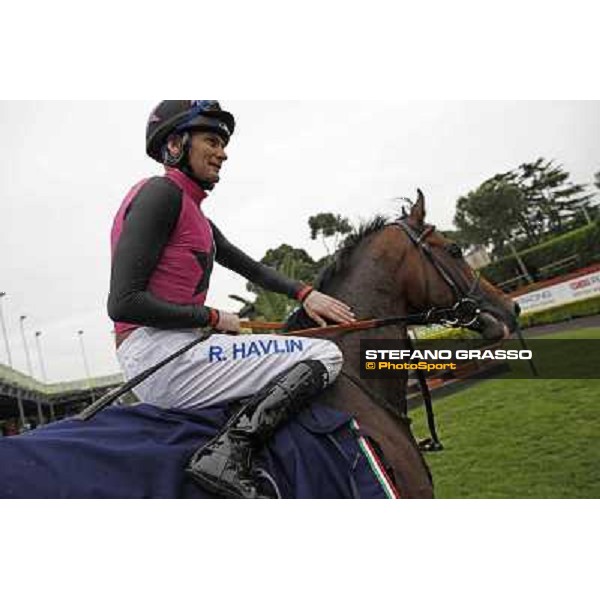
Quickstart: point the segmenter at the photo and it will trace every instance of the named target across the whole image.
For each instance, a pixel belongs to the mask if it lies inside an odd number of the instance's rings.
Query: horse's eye
[[[449,254],[454,258],[455,258],[459,259],[463,257],[462,249],[456,244],[450,244],[447,248]]]

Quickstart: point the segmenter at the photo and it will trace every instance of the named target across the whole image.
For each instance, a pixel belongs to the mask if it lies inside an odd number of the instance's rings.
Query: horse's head
[[[437,313],[449,322],[456,320],[456,324],[478,331],[487,339],[500,339],[516,329],[519,306],[502,292],[475,272],[466,261],[459,246],[444,237],[425,221],[425,198],[419,189],[418,197],[409,214],[395,223],[386,233],[388,246],[393,245],[396,249],[403,248],[400,265],[396,269],[399,287],[403,292],[410,312],[422,312],[432,308],[452,309]],[[433,310],[432,317],[436,314]]]
[[[410,313],[429,313],[433,322],[443,320],[478,331],[487,339],[499,339],[516,329],[519,307],[507,296],[473,271],[465,260],[459,247],[438,233],[433,226],[425,223],[425,199],[419,190],[417,201],[408,215],[392,224],[382,217],[377,217],[349,237],[334,259],[320,275],[315,285],[322,291],[344,300],[353,307],[361,319],[381,318]],[[292,330],[316,326],[301,309],[288,320],[288,328]]]

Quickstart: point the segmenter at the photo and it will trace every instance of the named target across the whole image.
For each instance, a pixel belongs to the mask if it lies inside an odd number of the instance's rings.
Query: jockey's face
[[[189,164],[192,171],[199,180],[206,181],[213,184],[218,182],[220,178],[220,172],[223,162],[228,158],[225,152],[226,142],[218,134],[208,131],[201,132],[192,132],[189,154]]]

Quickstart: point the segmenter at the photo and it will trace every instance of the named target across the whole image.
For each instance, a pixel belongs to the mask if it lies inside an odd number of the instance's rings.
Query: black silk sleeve
[[[108,304],[108,312],[111,319],[115,321],[165,329],[203,327],[209,322],[209,308],[191,305],[178,305],[159,299],[147,290],[148,282],[179,219],[182,203],[182,191],[174,184],[164,177],[155,177],[146,182],[131,203],[113,256]]]
[[[270,291],[283,294],[296,299],[298,292],[306,285],[301,282],[292,280],[274,269],[254,260],[227,240],[218,228],[211,221],[216,250],[216,261],[221,265],[241,275],[250,281]]]

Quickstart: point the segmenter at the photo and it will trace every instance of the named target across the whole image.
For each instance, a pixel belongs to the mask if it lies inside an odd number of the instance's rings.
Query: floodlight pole
[[[2,306],[2,300],[6,294],[5,292],[0,292],[0,321],[2,329],[5,345],[6,352],[8,361],[8,365],[12,368],[12,359],[7,331],[3,313]]]
[[[24,348],[25,352],[28,371],[29,376],[33,376],[33,372],[32,367],[30,355],[25,334],[24,325],[24,320],[28,317],[25,315],[20,315],[20,327]]]
[[[91,375],[87,358],[84,345],[83,338],[84,330],[78,330],[78,333],[80,344],[81,353],[88,384],[92,400],[93,402],[95,399],[95,397],[92,384]]]
[[[47,376],[42,351],[40,339],[42,332],[40,331],[36,331],[35,334],[36,345],[41,369],[42,376],[44,383],[47,383]]]

